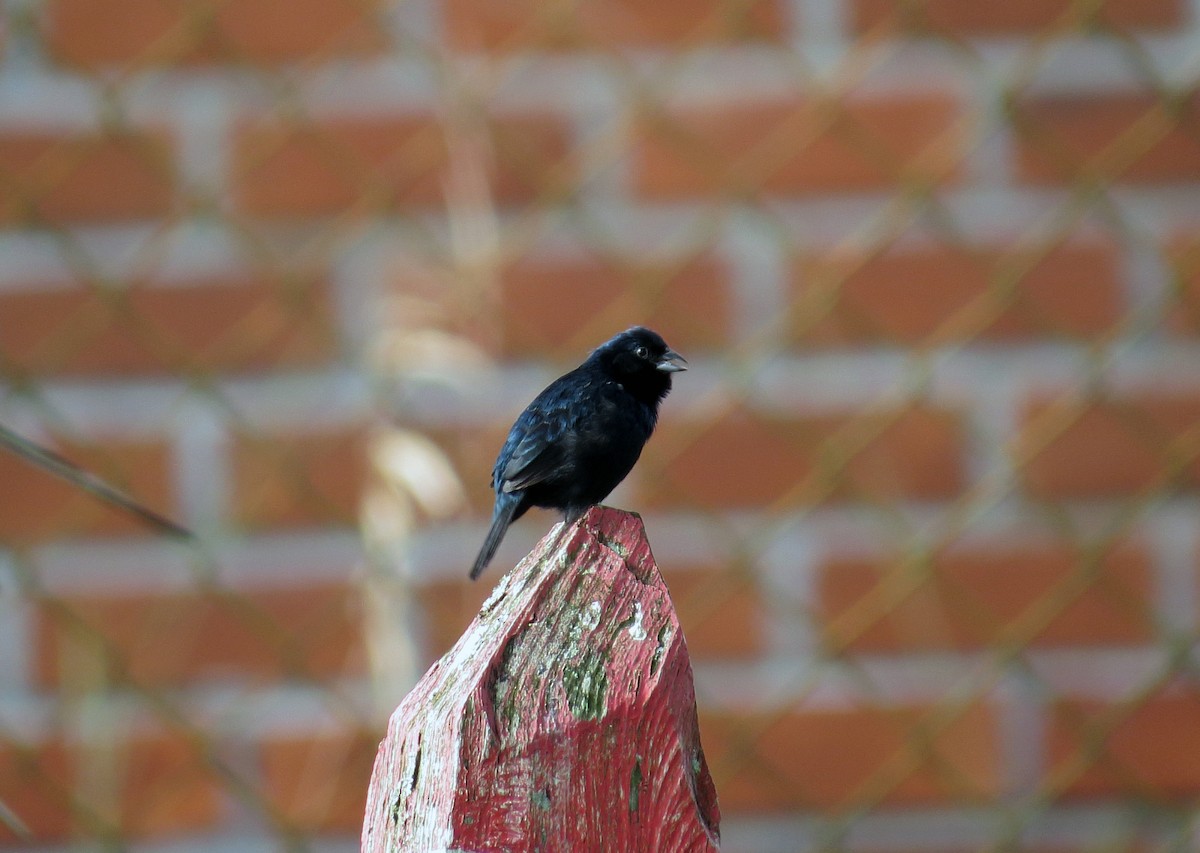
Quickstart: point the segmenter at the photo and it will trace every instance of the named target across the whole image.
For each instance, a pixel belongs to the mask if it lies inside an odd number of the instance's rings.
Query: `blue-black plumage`
[[[491,528],[469,574],[474,580],[492,559],[509,525],[533,506],[561,510],[568,525],[578,519],[587,509],[603,500],[630,472],[656,425],[659,405],[670,391],[673,373],[687,369],[687,362],[669,347],[660,335],[644,327],[634,327],[612,338],[594,350],[581,365],[553,382],[530,403],[513,425],[494,465],[491,485],[496,494]]]

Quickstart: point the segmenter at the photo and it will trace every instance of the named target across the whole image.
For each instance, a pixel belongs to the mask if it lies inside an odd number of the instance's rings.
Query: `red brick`
[[[1172,272],[1173,284],[1172,299],[1168,304],[1166,323],[1168,330],[1177,335],[1195,336],[1200,333],[1200,233],[1187,233],[1178,235],[1170,241],[1165,253]]]
[[[750,657],[763,651],[765,644],[763,625],[765,614],[761,593],[753,583],[719,568],[672,570],[668,568],[663,573],[685,632],[689,652],[694,660],[706,660]],[[430,661],[443,654],[456,642],[476,614],[491,590],[487,584],[473,583],[464,579],[432,582],[415,590],[414,607],[428,638],[427,657]]]
[[[426,660],[431,662],[449,650],[472,620],[491,591],[487,583],[470,583],[464,579],[439,581],[423,585],[414,590],[413,610],[426,639],[424,650]]]
[[[1124,29],[1162,30],[1177,27],[1184,23],[1185,9],[1181,0],[1103,0],[1099,3],[1082,5],[1071,0],[987,0],[983,2],[964,3],[957,0],[908,0],[899,4],[891,0],[852,0],[851,11],[854,31],[862,33],[879,26],[897,26],[909,32],[934,32],[962,36],[997,36],[1031,34],[1059,28],[1078,30],[1097,22],[1103,26]]]
[[[1121,835],[1122,843],[1117,847],[1099,847],[1085,841],[1073,846],[1065,843],[1043,844],[1034,845],[1022,843],[1019,849],[1023,853],[1102,853],[1149,853],[1153,848],[1148,845],[1139,844],[1141,836],[1133,837],[1130,832],[1122,831]],[[939,844],[935,846],[909,847],[894,848],[890,846],[882,847],[855,847],[851,849],[863,853],[978,853],[979,847],[946,845]]]
[[[874,99],[852,98],[824,105],[811,101],[732,102],[716,106],[668,109],[642,116],[635,130],[634,181],[639,194],[651,200],[677,200],[723,193],[741,195],[762,191],[771,194],[811,194],[881,190],[905,180],[942,183],[956,176],[962,143],[959,105],[950,97],[930,95]]]
[[[991,710],[977,705],[960,714],[944,715],[931,708],[859,708],[784,712],[778,715],[700,711],[700,729],[706,757],[720,795],[723,814],[788,812],[798,810],[840,812],[859,805],[922,806],[976,803],[995,796],[999,788],[1000,762],[995,724]]]
[[[497,455],[504,441],[512,419],[516,418],[526,402],[514,400],[508,422],[498,421],[485,427],[475,427],[463,426],[428,430],[426,434],[446,456],[459,477],[467,503],[467,510],[470,516],[478,518],[491,516],[494,494],[490,487],[491,472]]]
[[[1111,498],[1149,490],[1160,491],[1175,485],[1193,488],[1200,484],[1200,397],[1146,396],[1136,398],[1099,400],[1079,406],[1068,400],[1038,399],[1024,405],[1022,433],[1015,449],[1015,461],[1027,490],[1037,498],[1051,500],[1077,498]]]
[[[382,733],[340,732],[270,740],[262,745],[266,796],[290,826],[303,832],[337,832],[357,834],[362,826],[368,787],[375,757]]]
[[[452,170],[480,168],[490,180],[489,197],[478,202],[524,203],[561,193],[569,185],[568,130],[560,119],[544,114],[495,118],[481,130],[481,139],[464,140],[460,147],[471,152],[469,160],[453,161],[444,130],[432,116],[343,119],[299,127],[273,122],[247,124],[237,131],[234,147],[235,199],[238,206],[250,214],[281,217],[337,214],[353,209],[376,214],[382,209],[443,205]]]
[[[921,405],[877,415],[844,413],[807,416],[791,416],[735,410],[713,421],[664,421],[638,465],[639,507],[690,506],[701,508],[763,508],[814,504],[832,500],[946,499],[958,493],[963,484],[963,438],[959,416]]]
[[[9,544],[30,545],[52,539],[85,535],[124,535],[147,534],[147,528],[132,516],[98,500],[80,489],[5,450],[0,450],[0,505],[5,509],[0,515],[0,539]],[[96,445],[59,445],[54,449],[66,458],[124,490],[148,507],[169,514],[172,509],[168,449],[160,443],[119,440],[106,440]]]
[[[52,0],[47,10],[46,43],[53,57],[64,63],[89,69],[107,65],[219,62],[281,63],[380,52],[385,45],[382,27],[374,18],[378,4],[373,0],[245,0],[203,3],[173,0]]]
[[[232,451],[235,480],[235,514],[239,522],[253,528],[328,525],[352,526],[356,524],[359,503],[365,487],[367,468],[365,435],[359,427],[330,432],[312,432],[239,437]]]
[[[0,173],[5,183],[5,192],[0,195],[0,225],[17,226],[59,225],[153,218],[165,215],[173,209],[176,192],[171,141],[165,134],[129,131],[104,135],[60,135],[51,133],[10,131],[0,135]]]
[[[977,650],[992,645],[1046,646],[1136,644],[1154,641],[1150,566],[1144,551],[1130,546],[1113,549],[1095,567],[1066,544],[1031,548],[1004,547],[992,550],[956,550],[939,553],[928,566],[859,558],[832,559],[821,567],[818,583],[822,630],[825,641],[835,650],[859,653],[891,653]]]
[[[128,739],[118,736],[106,737],[103,743],[89,745],[58,739],[22,748],[10,743],[0,743],[0,801],[28,828],[35,842],[45,843],[66,841],[74,835],[93,840],[107,837],[152,838],[210,829],[220,822],[221,789],[204,758],[184,736],[176,734],[144,734]],[[0,846],[18,841],[9,826],[0,820]]]
[[[595,346],[619,330],[635,325],[647,325],[662,334],[673,347],[685,353],[720,347],[728,342],[732,313],[727,269],[710,257],[701,257],[679,264],[609,263],[585,261],[534,259],[518,262],[504,270],[501,279],[502,294],[500,301],[504,352],[515,356],[548,356],[556,359],[581,360]]]
[[[635,492],[629,503],[637,507],[692,506],[701,508],[758,507],[776,502],[780,505],[904,497],[935,500],[951,497],[961,489],[963,441],[959,416],[920,405],[905,411],[870,415],[846,413],[792,416],[737,410],[712,420],[664,419],[634,470]],[[510,423],[499,421],[487,427],[432,430],[429,434],[459,473],[472,515],[490,515],[493,495],[488,485],[491,469]]]
[[[1200,754],[1200,697],[1189,695],[1155,695],[1137,702],[1132,708],[1108,706],[1093,701],[1063,700],[1055,707],[1048,733],[1048,759],[1050,767],[1047,787],[1068,797],[1120,797],[1126,800],[1136,799],[1193,802],[1200,791],[1200,766],[1195,757]]]
[[[168,687],[209,679],[292,680],[320,681],[364,672],[365,662],[358,592],[342,583],[326,583],[248,591],[230,590],[182,593],[138,593],[65,598],[41,603],[37,621],[37,676],[40,684],[50,688],[69,685],[80,667],[98,668],[108,682],[146,687]]]
[[[19,746],[7,740],[0,742],[0,766],[5,769],[0,775],[0,800],[30,833],[29,841],[44,843],[68,839],[82,815],[73,814],[71,788],[74,782],[72,769],[68,767],[68,749],[61,741],[28,746]],[[0,845],[12,845],[19,840],[7,821],[0,821]]]
[[[651,4],[627,0],[569,2],[556,0],[550,2],[486,0],[449,0],[445,7],[445,24],[448,41],[458,49],[500,52],[528,50],[557,51],[588,49],[679,47],[735,43],[756,40],[782,41],[785,28],[785,12],[779,0],[702,0],[695,2],[672,0]]]
[[[1075,242],[1060,245],[1043,254],[1020,255],[993,247],[974,249],[937,245],[887,249],[874,255],[847,250],[801,257],[794,266],[793,330],[799,342],[816,346],[873,344],[926,345],[972,341],[1011,342],[1043,337],[1089,338],[1106,334],[1119,322],[1123,309],[1116,251],[1112,244]]]
[[[1167,109],[1156,95],[1139,93],[1118,93],[1101,95],[1053,96],[1028,99],[1014,106],[1018,174],[1026,183],[1049,184],[1084,179],[1149,184],[1164,184],[1200,180],[1200,120],[1197,113],[1197,98],[1190,97],[1174,111]]]
[[[332,321],[328,282],[275,282],[252,279],[221,279],[160,287],[136,285],[116,295],[87,288],[0,293],[0,355],[9,370],[27,375],[87,377],[251,371],[282,367],[297,368],[326,363],[336,356],[336,341]]]
[[[684,630],[689,653],[693,660],[751,658],[763,654],[766,648],[765,620],[766,612],[762,592],[754,581],[725,567],[702,567],[675,571],[669,566],[663,569],[663,574]]]

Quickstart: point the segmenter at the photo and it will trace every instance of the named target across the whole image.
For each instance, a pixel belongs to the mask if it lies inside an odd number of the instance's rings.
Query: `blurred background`
[[[198,546],[164,540],[4,451],[0,458],[0,849],[256,850],[356,850],[371,762],[389,710],[463,629],[492,585],[557,519],[535,512],[517,526],[480,584],[464,580],[487,523],[490,464],[512,419],[545,383],[632,323],[652,325],[691,360],[637,469],[609,502],[641,512],[680,613],[695,667],[702,738],[720,797],[726,850],[739,852],[1200,851],[1200,99],[1200,3],[1195,0],[577,0],[4,0],[0,52],[0,423],[54,447],[198,531]]]

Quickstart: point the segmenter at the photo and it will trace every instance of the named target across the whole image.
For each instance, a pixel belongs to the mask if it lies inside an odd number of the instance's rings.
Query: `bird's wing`
[[[516,492],[563,474],[572,457],[577,439],[576,423],[580,415],[581,399],[592,383],[578,376],[578,370],[561,377],[543,391],[518,418],[498,459],[493,475],[493,485],[497,492]]]
[[[561,428],[561,423],[543,420],[528,426],[499,475],[497,486],[499,491],[510,492],[522,490],[545,480],[560,470],[569,453],[570,434]]]

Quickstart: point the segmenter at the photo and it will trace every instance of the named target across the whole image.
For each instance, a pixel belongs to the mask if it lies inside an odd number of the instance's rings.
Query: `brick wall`
[[[387,44],[382,30],[361,11],[342,3],[68,2],[6,5],[0,100],[0,419],[97,471],[197,531],[203,544],[194,549],[156,540],[133,522],[4,453],[0,460],[0,799],[28,834],[0,820],[0,849],[74,849],[80,842],[232,851],[279,838],[297,847],[349,848],[357,835],[380,720],[373,712],[360,584],[364,556],[356,518],[366,479],[370,394],[359,356],[361,291],[349,255],[312,238],[336,233],[318,223],[306,235],[272,215],[270,157],[295,156],[264,144],[260,127],[284,101],[268,90],[332,62],[378,60]],[[336,197],[312,211],[321,217],[344,204]]]
[[[1195,641],[1200,612],[1200,136],[1194,64],[1200,9],[1192,0],[1098,2],[795,0],[540,3],[484,0],[37,0],[6,4],[0,60],[0,418],[81,461],[199,531],[200,549],[168,544],[13,458],[0,459],[0,799],[30,830],[23,840],[0,821],[0,848],[64,849],[76,840],[129,840],[156,849],[249,849],[272,839],[319,850],[353,848],[382,708],[459,635],[490,583],[554,522],[542,513],[518,524],[481,585],[463,580],[487,521],[489,468],[511,418],[544,384],[613,332],[638,321],[657,327],[691,361],[638,468],[611,502],[642,511],[694,654],[703,737],[732,851],[1188,850],[1197,846],[1200,710]]]

